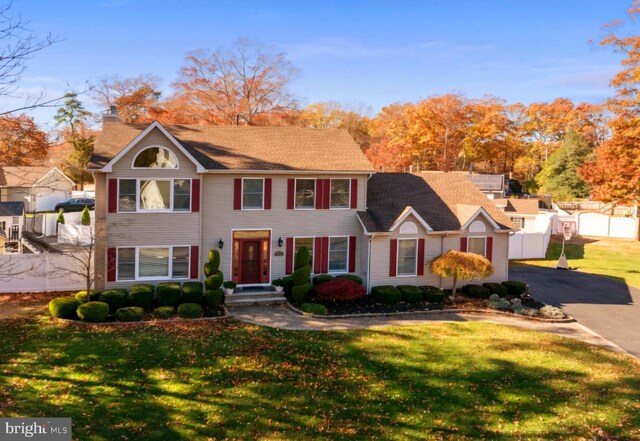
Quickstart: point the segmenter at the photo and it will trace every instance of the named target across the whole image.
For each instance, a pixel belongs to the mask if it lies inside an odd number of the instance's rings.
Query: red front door
[[[262,260],[261,251],[261,240],[244,240],[241,242],[240,265],[240,284],[244,284],[261,283],[261,264]]]

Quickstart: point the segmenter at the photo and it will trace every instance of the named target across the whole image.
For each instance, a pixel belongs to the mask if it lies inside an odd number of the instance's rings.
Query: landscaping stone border
[[[505,312],[499,310],[475,308],[469,309],[447,309],[435,310],[415,311],[376,313],[349,314],[337,315],[318,315],[304,312],[299,309],[287,301],[288,308],[294,312],[300,315],[324,319],[364,318],[368,317],[407,316],[424,314],[429,315],[436,315],[462,313],[475,313],[496,315],[523,319],[548,323],[572,323],[577,321],[572,317],[568,316],[562,319],[558,319],[526,316],[518,314]]]

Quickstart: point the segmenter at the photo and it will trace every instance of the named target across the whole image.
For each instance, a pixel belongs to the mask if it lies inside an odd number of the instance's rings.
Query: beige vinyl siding
[[[460,237],[479,236],[493,237],[492,260],[495,270],[494,275],[487,279],[479,281],[459,281],[459,287],[468,283],[501,282],[508,279],[508,234],[496,234],[488,222],[479,218],[486,226],[487,233],[468,233],[467,231],[443,233],[436,232],[427,234],[425,229],[410,215],[406,221],[414,222],[418,228],[418,235],[399,235],[400,226],[391,235],[383,235],[375,236],[372,242],[371,275],[370,281],[371,286],[386,285],[433,285],[451,289],[453,279],[441,279],[431,274],[427,263],[447,250],[460,250]],[[401,276],[389,277],[390,239],[415,238],[425,238],[425,267],[424,276]]]
[[[288,179],[298,177],[323,179],[328,178],[351,178],[356,176],[320,174],[311,176],[299,175],[256,174],[251,176],[272,178],[272,210],[234,210],[234,178],[248,177],[247,175],[212,174],[204,175],[202,213],[203,217],[201,259],[205,259],[209,249],[213,248],[218,249],[218,241],[222,238],[224,245],[221,254],[221,268],[227,280],[231,277],[232,230],[271,230],[271,279],[284,276],[286,259],[286,237],[335,236],[356,236],[356,273],[362,275],[363,268],[362,261],[358,256],[366,255],[366,244],[362,235],[362,229],[356,215],[356,209],[322,210],[287,210]],[[361,174],[358,178],[358,209],[364,209],[366,186],[366,176]],[[281,249],[277,246],[277,241],[281,237],[284,243]],[[278,252],[282,252],[282,256],[277,256]]]

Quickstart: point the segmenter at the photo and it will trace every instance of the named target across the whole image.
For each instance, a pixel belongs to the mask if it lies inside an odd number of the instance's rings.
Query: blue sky
[[[62,40],[39,53],[31,60],[20,84],[20,92],[31,92],[46,88],[49,97],[63,93],[67,87],[82,88],[86,81],[93,82],[107,75],[126,77],[150,73],[162,78],[165,92],[170,92],[170,83],[176,79],[185,54],[190,50],[226,47],[240,37],[245,37],[282,51],[301,72],[291,88],[302,104],[332,99],[359,108],[370,106],[374,113],[392,102],[412,102],[434,95],[455,92],[470,98],[492,95],[501,97],[510,102],[541,102],[564,96],[576,101],[601,102],[613,93],[607,83],[619,69],[620,55],[597,44],[605,32],[602,25],[615,19],[624,19],[631,0],[481,0],[365,1],[165,1],[129,0],[66,1],[14,0],[13,10],[24,14],[35,34],[53,33]],[[39,111],[33,114],[45,128],[50,128],[52,111]],[[97,111],[86,97],[87,107]],[[8,108],[12,103],[4,102],[0,108]]]

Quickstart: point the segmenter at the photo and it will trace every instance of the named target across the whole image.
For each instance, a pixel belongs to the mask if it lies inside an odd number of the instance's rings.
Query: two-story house
[[[364,277],[369,287],[384,283],[437,283],[436,279],[425,273],[425,259],[436,251],[461,244],[448,239],[453,228],[458,236],[468,236],[467,249],[493,255],[492,260],[507,262],[506,235],[512,229],[508,219],[465,179],[463,193],[474,192],[473,207],[454,207],[456,221],[439,223],[435,221],[451,212],[437,214],[443,204],[429,205],[440,198],[434,189],[428,201],[387,212],[385,198],[392,207],[404,203],[399,195],[384,190],[390,185],[410,196],[419,188],[399,175],[376,174],[359,147],[346,131],[337,129],[312,129],[292,127],[164,126],[156,122],[148,125],[123,124],[109,114],[97,139],[91,166],[96,182],[96,226],[97,230],[96,267],[104,276],[96,288],[124,287],[137,283],[154,283],[170,280],[203,280],[202,266],[210,249],[219,249],[225,279],[235,281],[241,286],[270,285],[271,280],[292,273],[295,251],[304,245],[311,250],[313,273],[354,273]],[[505,281],[507,263],[494,278]],[[384,213],[385,219],[394,218],[392,224],[376,221]],[[487,237],[482,246],[470,236]],[[397,185],[388,183],[398,177]],[[368,207],[367,197],[374,203]]]

